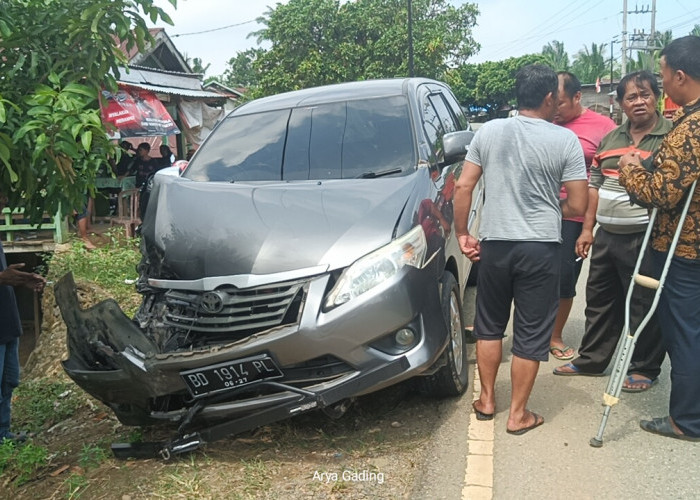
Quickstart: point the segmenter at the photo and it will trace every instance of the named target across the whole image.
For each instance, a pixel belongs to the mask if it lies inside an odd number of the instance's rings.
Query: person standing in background
[[[648,209],[631,203],[629,197],[618,181],[617,163],[623,154],[633,151],[649,159],[657,149],[671,126],[671,122],[662,117],[657,109],[660,93],[655,76],[646,70],[625,75],[617,86],[617,99],[628,120],[604,138],[594,159],[589,185],[589,203],[581,235],[576,243],[576,253],[586,259],[590,249],[591,255],[586,291],[586,321],[585,332],[575,360],[554,370],[555,375],[602,375],[612,359],[624,325],[626,296],[649,221]],[[653,315],[638,339],[622,390],[626,392],[644,392],[655,383],[660,372],[665,353],[657,318]],[[650,308],[653,301],[654,291],[641,287],[635,287],[630,307],[630,328],[633,333]],[[645,275],[651,275],[650,253],[641,264],[640,272]],[[596,222],[600,225],[594,239],[593,230]]]
[[[616,127],[615,122],[607,117],[583,107],[581,103],[581,83],[575,75],[569,72],[557,72],[559,83],[557,112],[554,118],[554,123],[563,126],[576,134],[582,147],[587,171],[589,174],[593,157],[604,136]],[[550,342],[550,353],[559,360],[568,360],[574,358],[574,349],[563,342],[563,329],[568,319],[576,292],[576,284],[582,268],[582,260],[578,259],[575,251],[576,241],[582,231],[584,217],[563,218],[562,229],[560,292],[559,306]],[[564,200],[567,196],[566,187],[561,187],[560,198]]]

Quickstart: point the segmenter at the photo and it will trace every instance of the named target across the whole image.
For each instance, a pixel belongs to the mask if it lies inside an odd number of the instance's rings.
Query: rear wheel
[[[467,346],[462,319],[462,310],[458,283],[450,272],[445,272],[441,281],[442,289],[442,310],[449,333],[449,342],[443,354],[443,366],[434,374],[422,379],[422,392],[435,396],[445,397],[458,396],[465,392],[468,384],[468,365]]]

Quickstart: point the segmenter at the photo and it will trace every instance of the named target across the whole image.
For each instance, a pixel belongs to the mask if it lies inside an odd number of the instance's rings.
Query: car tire
[[[442,311],[448,328],[449,336],[448,344],[443,353],[443,364],[433,375],[420,379],[421,384],[420,391],[431,396],[444,397],[454,397],[463,394],[467,388],[469,379],[468,374],[468,360],[467,345],[462,316],[462,309],[459,286],[453,275],[446,271],[441,280],[441,295]]]

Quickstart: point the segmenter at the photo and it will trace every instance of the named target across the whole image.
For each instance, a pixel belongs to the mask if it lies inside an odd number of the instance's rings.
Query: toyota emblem
[[[214,314],[221,312],[224,306],[224,299],[219,292],[210,292],[203,293],[200,304],[203,311],[207,313]]]

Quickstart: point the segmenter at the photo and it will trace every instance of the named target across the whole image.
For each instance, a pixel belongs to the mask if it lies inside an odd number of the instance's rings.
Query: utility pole
[[[627,68],[627,50],[647,53],[648,56],[640,56],[639,59],[643,63],[643,68],[654,72],[654,53],[658,48],[655,41],[656,35],[655,21],[656,9],[656,1],[652,0],[652,8],[647,5],[640,8],[636,4],[634,10],[627,10],[627,1],[624,2],[623,21],[623,51],[622,55],[623,67],[623,76],[626,72]],[[630,45],[627,44],[627,14],[648,14],[651,13],[651,31],[648,35],[644,29],[638,30],[636,28],[629,38]]]
[[[621,78],[625,76],[626,72],[627,59],[626,55],[627,51],[627,45],[626,41],[627,33],[627,0],[623,0],[623,22],[622,27],[621,50]]]

